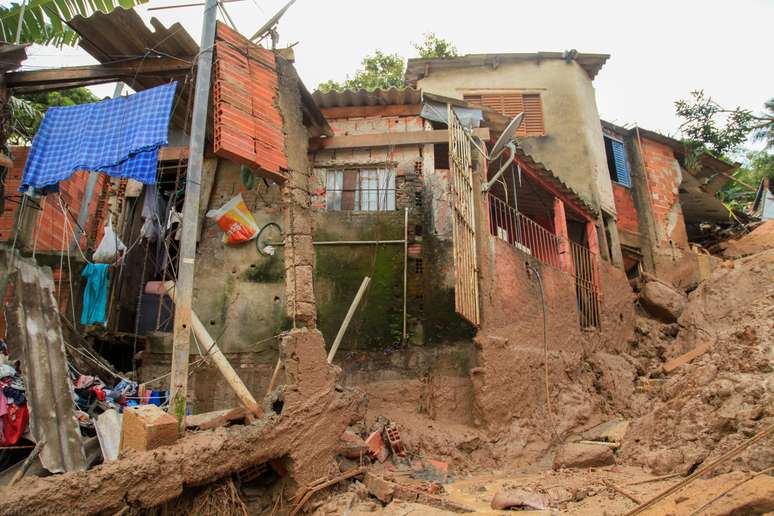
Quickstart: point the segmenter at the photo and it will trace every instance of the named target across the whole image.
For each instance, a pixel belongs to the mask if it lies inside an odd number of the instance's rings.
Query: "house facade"
[[[421,88],[425,92],[463,100],[488,107],[510,117],[524,111],[525,121],[517,135],[525,152],[541,162],[599,212],[599,224],[606,229],[602,234],[602,255],[620,265],[621,259],[618,242],[607,242],[608,235],[616,239],[616,209],[611,185],[608,179],[605,150],[603,146],[593,80],[610,56],[605,54],[588,54],[569,51],[520,54],[478,54],[442,59],[409,59],[406,74],[407,85]]]
[[[642,270],[682,288],[690,288],[703,278],[711,268],[711,258],[696,246],[701,237],[701,224],[706,223],[725,223],[730,221],[729,210],[713,195],[726,183],[728,175],[739,165],[730,164],[706,154],[691,163],[683,144],[675,139],[639,127],[625,128],[603,121],[602,125],[610,175],[618,214],[618,227],[625,268],[630,277],[636,277]]]

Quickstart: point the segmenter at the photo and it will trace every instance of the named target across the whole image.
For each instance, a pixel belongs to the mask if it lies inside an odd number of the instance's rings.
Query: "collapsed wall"
[[[50,514],[53,507],[63,507],[70,513],[88,514],[120,511],[126,507],[145,508],[156,506],[180,496],[185,487],[207,484],[246,469],[275,459],[280,460],[290,479],[298,486],[339,471],[334,459],[339,438],[347,426],[363,418],[364,398],[359,391],[337,386],[340,369],[327,364],[323,337],[317,330],[292,330],[282,340],[280,348],[287,384],[264,399],[264,416],[251,425],[230,427],[189,434],[173,445],[145,452],[131,452],[120,460],[109,462],[85,472],[77,472],[43,478],[25,478],[12,488],[0,487],[0,513],[12,515]]]

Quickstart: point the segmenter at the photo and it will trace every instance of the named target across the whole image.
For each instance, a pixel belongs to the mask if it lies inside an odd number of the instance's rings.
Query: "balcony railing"
[[[598,255],[585,247],[553,233],[495,196],[490,194],[486,196],[489,213],[490,234],[507,242],[523,252],[531,255],[545,264],[568,273],[575,278],[576,288],[576,298],[581,327],[598,327],[600,321],[599,270]]]

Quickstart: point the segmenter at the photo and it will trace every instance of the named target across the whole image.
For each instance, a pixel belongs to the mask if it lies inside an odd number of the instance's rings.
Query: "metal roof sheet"
[[[358,90],[331,91],[327,92],[315,91],[313,97],[317,104],[321,108],[344,107],[375,106],[380,105],[405,105],[420,104],[422,100],[420,90],[413,88],[391,88],[389,89],[378,89],[370,91],[362,89]]]
[[[192,64],[199,51],[199,46],[180,24],[176,23],[167,28],[154,17],[151,21],[154,30],[149,29],[135,11],[118,8],[107,14],[98,12],[87,18],[79,16],[72,19],[69,24],[81,37],[80,46],[102,64],[141,59],[152,59],[160,57],[176,58]],[[175,126],[184,128],[191,89],[180,83],[177,90],[172,119]],[[157,76],[148,76],[136,77],[127,85],[138,91],[168,83],[173,78],[171,74],[161,74]]]

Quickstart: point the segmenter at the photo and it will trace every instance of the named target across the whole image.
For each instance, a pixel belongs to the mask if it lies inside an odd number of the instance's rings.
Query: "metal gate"
[[[453,229],[454,270],[455,278],[455,311],[478,327],[480,322],[478,286],[474,198],[472,171],[471,145],[462,125],[449,104],[448,110],[449,144],[449,160],[451,175],[450,182]]]

